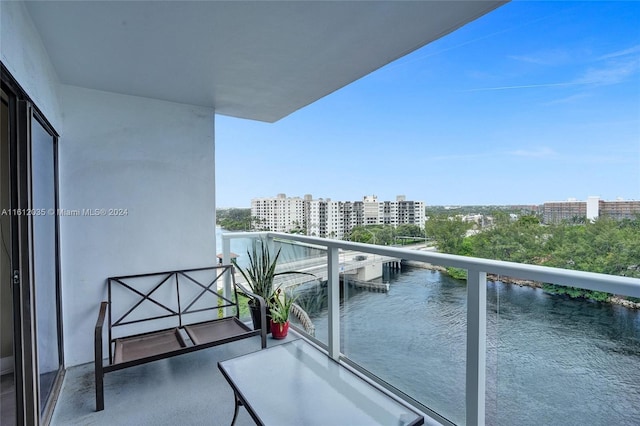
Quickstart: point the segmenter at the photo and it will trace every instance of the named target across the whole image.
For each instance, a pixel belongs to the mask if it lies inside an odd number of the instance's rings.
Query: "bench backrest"
[[[108,278],[108,309],[109,343],[113,342],[115,338],[181,326],[224,317],[225,308],[230,308],[234,316],[239,316],[238,300],[233,265],[221,265],[213,267],[115,277]],[[230,276],[232,293],[228,298],[217,290],[223,288],[224,276]]]

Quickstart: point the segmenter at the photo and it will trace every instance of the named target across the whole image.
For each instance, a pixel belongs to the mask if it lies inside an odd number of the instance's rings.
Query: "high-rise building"
[[[594,220],[601,216],[605,216],[617,220],[633,218],[640,213],[640,201],[617,200],[613,201],[603,201],[597,196],[589,196],[587,201],[579,201],[575,199],[570,199],[566,201],[545,202],[543,206],[543,222],[548,224],[553,223],[558,223],[565,221]]]
[[[298,197],[286,197],[286,194],[279,194],[275,197],[267,198],[257,198],[252,200],[251,209],[251,213],[254,229],[263,230],[268,230],[282,232],[289,232],[304,229],[306,225],[305,214],[305,200]]]
[[[274,198],[256,198],[252,200],[251,205],[252,216],[255,229],[282,232],[300,231],[312,236],[340,239],[344,239],[354,227],[366,225],[388,225],[395,226],[403,224],[413,224],[423,227],[425,219],[425,203],[420,201],[407,201],[405,195],[398,196],[395,201],[379,201],[375,195],[365,196],[362,201],[333,201],[329,199],[314,199],[308,194],[302,199],[298,197],[289,198],[283,193]]]

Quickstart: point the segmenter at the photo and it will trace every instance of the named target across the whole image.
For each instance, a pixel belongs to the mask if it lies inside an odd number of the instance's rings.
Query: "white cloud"
[[[570,86],[574,85],[583,84],[578,82],[563,82],[561,83],[553,83],[531,84],[522,85],[502,86],[490,87],[464,90],[466,91],[463,92],[493,91],[503,90],[524,89],[545,88],[549,87],[553,87]]]
[[[611,85],[620,83],[632,76],[640,71],[640,57],[636,57],[628,60],[613,61],[609,63],[604,67],[588,69],[576,82],[580,84],[601,85]]]
[[[527,55],[512,55],[507,57],[518,61],[548,66],[556,66],[564,64],[571,61],[571,55],[567,51],[560,49],[554,49],[550,50],[546,50],[537,52]]]
[[[578,86],[599,86],[619,84],[627,80],[640,72],[640,56],[635,58],[616,60],[610,61],[605,65],[598,68],[590,68],[583,72],[582,75],[571,81],[563,82],[499,86],[471,89],[465,90],[465,92],[494,91],[503,90],[526,89]]]
[[[632,55],[630,54],[640,53],[640,45],[637,45],[630,48],[618,51],[603,55],[598,58],[598,60],[603,60],[615,58],[623,56]]]
[[[589,97],[592,95],[585,93],[580,93],[578,94],[577,94],[558,99],[543,104],[548,106],[550,105],[563,104],[569,104]]]
[[[548,147],[539,147],[532,149],[521,149],[513,151],[508,153],[514,156],[534,158],[551,158],[556,156],[558,154],[554,150]]]
[[[627,80],[640,72],[640,44],[629,48],[602,55],[594,60],[600,65],[586,69],[571,81],[560,82],[536,83],[498,86],[466,90],[467,92],[546,88],[576,86],[598,86],[619,84]],[[526,55],[513,55],[508,57],[518,61],[542,65],[552,66],[565,65],[572,61],[572,55],[560,49],[541,51]],[[578,98],[569,97],[557,102],[573,101]]]

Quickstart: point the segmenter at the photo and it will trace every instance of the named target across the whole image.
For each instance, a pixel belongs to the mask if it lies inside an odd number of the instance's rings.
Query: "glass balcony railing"
[[[265,241],[275,250],[281,249],[280,269],[312,272],[316,279],[283,277],[279,284],[294,289],[302,306],[313,323],[312,338],[323,345],[333,358],[350,364],[400,396],[406,398],[442,424],[538,425],[543,424],[633,424],[640,416],[640,372],[635,367],[640,361],[640,311],[616,305],[552,295],[530,283],[550,283],[640,298],[640,280],[630,278],[449,255],[403,248],[387,247],[279,233],[229,233],[222,236],[223,260],[228,262],[232,245],[248,237]],[[437,270],[434,265],[467,269],[467,281],[456,280]]]

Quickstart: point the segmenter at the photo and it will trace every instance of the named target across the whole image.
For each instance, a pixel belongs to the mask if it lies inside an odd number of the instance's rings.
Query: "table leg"
[[[237,393],[234,392],[235,405],[234,414],[231,425],[232,426],[234,425],[237,418],[238,412],[239,412],[239,408],[242,404],[237,394]]]

